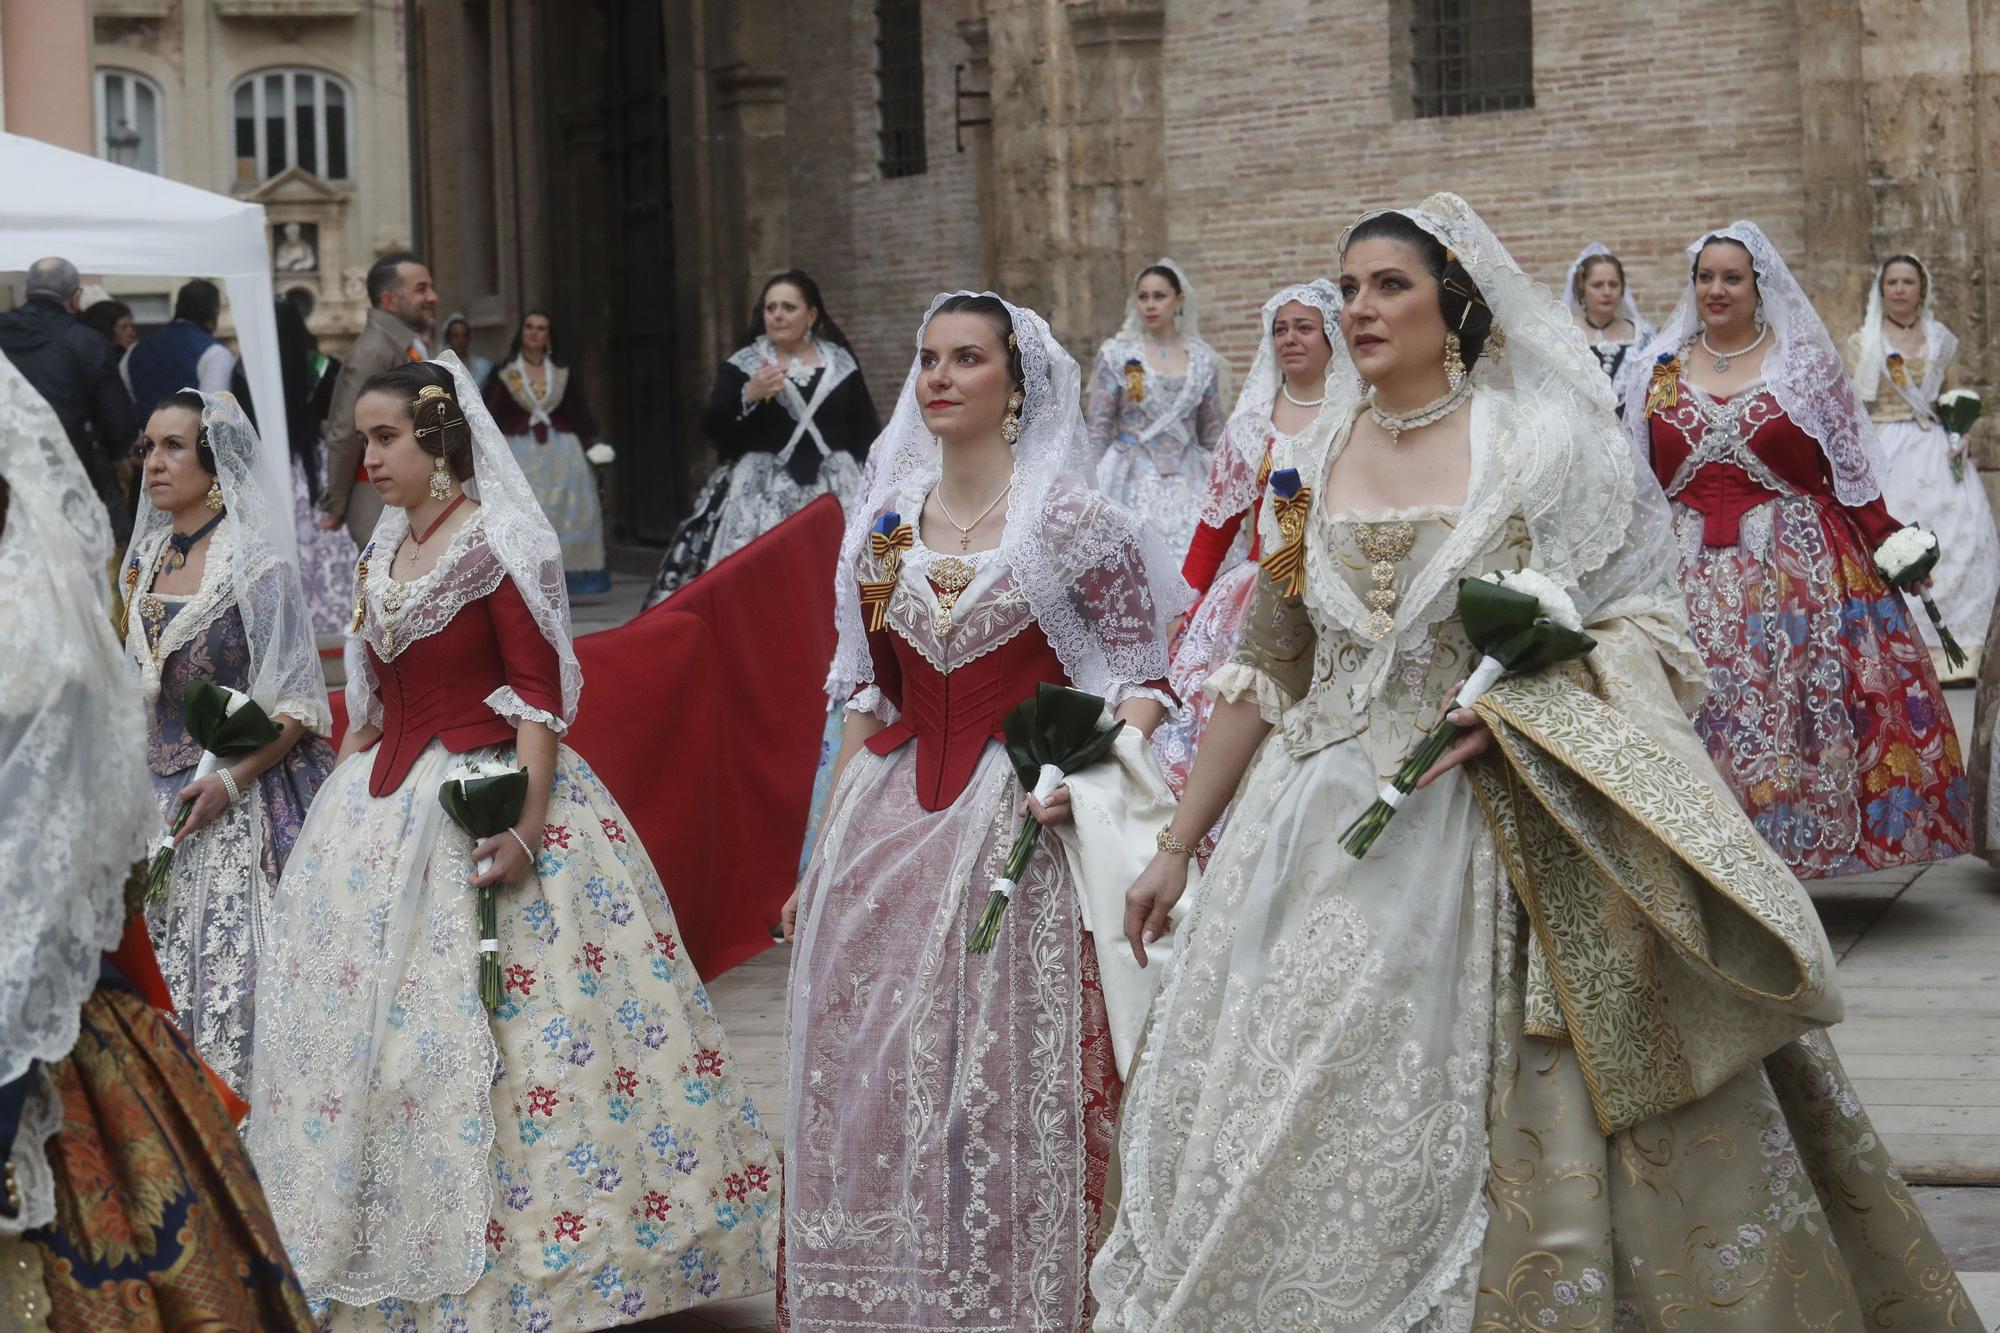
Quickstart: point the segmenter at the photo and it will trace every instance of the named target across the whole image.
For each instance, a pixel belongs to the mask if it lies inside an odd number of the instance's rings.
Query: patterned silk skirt
[[[46,1067],[60,1103],[61,1125],[46,1149],[55,1182],[56,1222],[18,1242],[0,1241],[0,1314],[10,1331],[46,1327],[61,1333],[158,1333],[186,1329],[299,1330],[311,1327],[304,1301],[249,1161],[207,1077],[170,1017],[124,988],[105,984],[84,1003],[78,1042],[68,1057]],[[29,1271],[39,1264],[41,1292]]]
[[[574,595],[608,592],[610,583],[603,529],[603,516],[595,476],[581,440],[569,431],[549,430],[544,441],[531,432],[509,436],[509,444],[548,519],[559,535],[568,590]]]
[[[1792,495],[1747,512],[1735,547],[1702,547],[1700,513],[1675,505],[1691,629],[1709,668],[1711,692],[1693,718],[1711,757],[1759,831],[1800,879],[1826,878],[1948,858],[1969,850],[1970,797],[1957,740],[1928,651],[1912,626],[1904,600],[1883,583],[1857,530],[1845,516],[1808,497]]]

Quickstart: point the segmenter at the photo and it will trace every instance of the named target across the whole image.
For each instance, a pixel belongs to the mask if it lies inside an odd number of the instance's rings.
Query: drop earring
[[[212,478],[205,498],[206,508],[215,511],[221,511],[225,505],[224,495],[220,487],[219,478]]]
[[[453,490],[453,481],[448,473],[445,459],[441,455],[434,458],[434,466],[428,485],[428,493],[433,500],[443,501],[451,498]]]
[[[1001,428],[1001,436],[1010,447],[1018,441],[1021,431],[1020,413],[1023,405],[1022,395],[1016,391],[1008,400],[1008,409]]]
[[[1444,353],[1443,364],[1450,389],[1455,392],[1464,382],[1466,370],[1461,358],[1461,343],[1456,331],[1448,331],[1444,341]]]

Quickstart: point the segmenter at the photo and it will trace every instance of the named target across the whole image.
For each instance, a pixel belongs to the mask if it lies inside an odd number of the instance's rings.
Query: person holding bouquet
[[[1784,261],[1756,223],[1741,220],[1688,245],[1690,281],[1663,333],[1647,348],[1648,376],[1632,390],[1624,423],[1669,498],[1690,625],[1707,665],[1711,693],[1693,718],[1713,760],[1760,831],[1800,879],[1826,878],[1954,857],[1969,850],[1969,793],[1958,743],[1934,667],[1903,600],[1877,570],[1882,545],[1903,528],[1882,497],[1877,434],[1817,314]],[[1921,576],[1908,590],[1929,591]]]
[[[449,355],[371,376],[356,400],[366,470],[386,509],[358,564],[354,631],[347,644],[349,730],[338,766],[308,813],[269,923],[246,1138],[301,1279],[327,1328],[398,1330],[601,1328],[645,1320],[694,1304],[768,1289],[776,1253],[777,1166],[681,943],[658,874],[602,782],[562,742],[583,685],[571,641],[559,540],[462,364]],[[446,779],[524,770],[516,821],[474,841],[447,807]],[[481,995],[482,958],[497,949],[503,992],[490,1012]],[[480,929],[479,889],[493,888],[495,933]]]
[[[1090,1276],[1099,1330],[1589,1328],[1788,1331],[1862,1324],[1861,1311],[1888,1308],[1925,1330],[1971,1315],[1818,1029],[1839,1016],[1831,956],[1809,901],[1727,794],[1682,711],[1703,673],[1685,624],[1666,505],[1619,432],[1606,379],[1559,299],[1528,279],[1464,200],[1440,193],[1417,207],[1366,214],[1341,237],[1342,338],[1327,408],[1264,509],[1262,574],[1238,654],[1211,682],[1219,700],[1169,834],[1190,841],[1236,802],[1183,921],[1124,1110],[1118,1216]],[[1435,727],[1462,728],[1361,857],[1339,840]],[[1127,894],[1133,949],[1154,948],[1187,879],[1187,856],[1165,847]],[[1485,619],[1519,625],[1518,636],[1467,628]]]
[[[1942,678],[1968,680],[1977,675],[1990,612],[2000,589],[2000,533],[1965,439],[1942,419],[1938,402],[1946,394],[1960,344],[1954,332],[1934,316],[1934,292],[1930,270],[1914,255],[1895,255],[1879,265],[1861,326],[1846,341],[1846,362],[1857,392],[1877,430],[1879,477],[1884,502],[1892,512],[1937,534],[1942,550],[1933,574],[1941,615],[1955,638],[1972,650],[1972,658],[1953,670],[1927,617],[1912,617]]]
[[[293,546],[289,504],[287,453],[265,449],[233,396],[187,390],[173,393],[153,411],[135,453],[146,494],[124,562],[125,653],[138,675],[147,713],[146,747],[154,788],[173,850],[164,892],[148,905],[148,922],[181,1027],[212,1069],[240,1096],[248,1089],[259,947],[271,901],[309,805],[333,766],[332,719]],[[188,686],[203,682],[245,696],[276,726],[275,738],[206,772],[203,743],[188,724]]]
[[[870,451],[869,484],[850,509],[837,586],[838,645],[827,692],[847,710],[828,811],[784,925],[795,942],[787,1047],[786,1245],[780,1316],[803,1333],[892,1328],[1074,1330],[1087,1327],[1085,1269],[1098,1230],[1121,1088],[1097,943],[1085,929],[1076,880],[1058,837],[1041,837],[1018,867],[1008,864],[1024,808],[1047,825],[1070,821],[1071,791],[1058,782],[1038,801],[1024,794],[1020,770],[1058,749],[1095,750],[1084,726],[1052,748],[1028,743],[1059,709],[1044,685],[1073,686],[1146,735],[1166,711],[1167,623],[1188,600],[1171,554],[1139,518],[1094,491],[1077,367],[1039,315],[989,294],[958,292],[934,299],[918,331],[916,356],[889,425]],[[992,886],[1013,880],[1003,911]],[[1017,706],[1037,700],[1034,725]]]
[[[219,1087],[176,1024],[138,912],[145,858],[159,842],[159,814],[144,741],[146,711],[119,658],[104,574],[114,550],[106,515],[53,410],[6,358],[0,358],[0,637],[11,649],[0,656],[0,916],[0,1227],[0,1326],[10,1330],[247,1329],[307,1333],[310,1315]]]

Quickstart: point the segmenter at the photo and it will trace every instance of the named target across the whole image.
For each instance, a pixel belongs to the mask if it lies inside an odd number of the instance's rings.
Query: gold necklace
[[[960,549],[962,553],[969,550],[971,533],[984,521],[1010,492],[1012,483],[1011,479],[975,519],[971,525],[961,525],[952,514],[942,496],[941,483],[934,486],[933,493],[942,514],[950,525],[956,529],[960,536]]]
[[[953,614],[955,604],[977,573],[971,563],[949,556],[938,559],[927,574],[936,587],[939,609],[933,620],[933,628],[941,642],[947,640],[957,627]]]

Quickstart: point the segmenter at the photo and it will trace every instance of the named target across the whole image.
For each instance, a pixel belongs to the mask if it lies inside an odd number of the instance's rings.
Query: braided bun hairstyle
[[[471,428],[455,395],[453,378],[447,369],[431,362],[412,362],[373,374],[362,384],[361,394],[380,392],[397,397],[408,406],[418,445],[428,454],[443,457],[453,477],[462,482],[473,476],[473,438]]]

